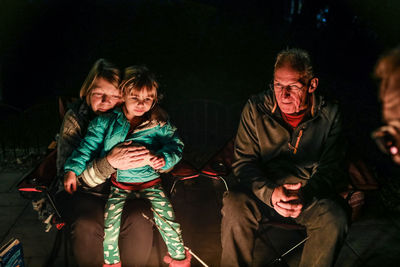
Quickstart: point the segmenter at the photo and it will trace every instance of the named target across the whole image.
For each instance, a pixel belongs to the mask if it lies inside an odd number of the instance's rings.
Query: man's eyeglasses
[[[285,86],[278,83],[277,84],[271,83],[270,82],[270,86],[271,90],[274,90],[279,92],[286,88],[289,92],[293,92],[296,93],[301,91],[305,86],[304,84],[302,87],[301,87],[294,85],[289,85]]]

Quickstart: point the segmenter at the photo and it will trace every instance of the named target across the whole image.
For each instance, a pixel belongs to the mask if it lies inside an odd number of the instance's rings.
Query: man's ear
[[[319,82],[318,78],[313,78],[310,80],[310,84],[308,89],[308,93],[312,93],[317,89],[318,85],[318,80]]]

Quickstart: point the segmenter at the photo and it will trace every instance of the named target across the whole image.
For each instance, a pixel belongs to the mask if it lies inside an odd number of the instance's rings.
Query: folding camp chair
[[[23,176],[21,180],[17,185],[17,187],[22,197],[33,200],[34,209],[38,211],[39,215],[39,219],[43,221],[46,225],[46,233],[54,225],[60,230],[65,224],[62,219],[61,213],[55,202],[54,197],[59,185],[59,179],[57,176],[56,162],[57,154],[56,148],[57,144],[55,140],[53,140],[48,147],[48,153],[38,165]],[[66,97],[58,97],[60,121],[62,121],[69,104],[76,100],[76,98]]]
[[[199,171],[194,166],[184,159],[180,161],[170,173],[172,176],[174,181],[170,191],[171,195],[175,189],[176,185],[179,181],[183,181],[195,178],[201,176],[222,182],[224,186],[226,191],[229,191],[228,183],[224,177],[228,176],[230,173],[232,163],[233,147],[233,140],[229,140],[224,146],[211,157]]]
[[[204,176],[209,177],[209,178],[222,181],[225,187],[226,191],[229,191],[228,183],[224,177],[227,177],[231,172],[231,167],[233,160],[233,151],[234,143],[233,139],[230,139],[217,153],[212,156],[210,160],[201,168],[200,173]]]
[[[176,190],[176,186],[180,181],[184,181],[200,177],[210,178],[214,180],[222,181],[224,185],[225,191],[229,191],[228,185],[224,177],[220,173],[214,172],[211,166],[214,165],[214,162],[208,162],[199,172],[193,165],[184,160],[177,164],[177,165],[170,173],[173,178],[173,182],[170,190],[170,195],[172,196]],[[215,167],[218,168],[223,168],[222,164]],[[215,162],[215,163],[220,164],[216,162]]]
[[[170,195],[172,196],[175,191],[176,184],[180,181],[183,181],[191,179],[198,177],[200,175],[198,171],[194,166],[184,159],[183,159],[171,170],[170,174],[173,178],[173,183],[170,190]]]
[[[48,232],[54,223],[58,229],[62,228],[64,224],[61,218],[61,214],[58,208],[55,206],[54,195],[57,189],[56,168],[56,150],[54,149],[47,155],[39,165],[22,177],[22,180],[18,183],[17,187],[21,195],[25,198],[33,200],[34,208],[39,212],[39,216],[46,224],[46,232]]]
[[[56,141],[52,141],[48,147],[48,152],[39,164],[24,175],[16,186],[22,197],[32,200],[33,207],[38,213],[39,220],[41,220],[45,225],[45,231],[48,232],[54,226],[59,230],[54,241],[53,248],[45,265],[46,266],[52,266],[62,246],[64,247],[64,252],[65,266],[68,266],[69,231],[68,227],[64,227],[66,224],[59,209],[55,200],[55,195],[58,189],[59,183],[59,177],[57,177],[56,160],[57,156],[56,145],[57,147]],[[68,105],[76,98],[61,97],[58,99],[59,105],[59,113],[61,121],[62,121]]]
[[[23,176],[22,180],[18,183],[17,187],[21,195],[25,198],[32,200],[33,208],[38,212],[39,218],[45,225],[45,232],[49,232],[53,225],[59,230],[54,241],[52,250],[44,266],[53,266],[54,263],[62,247],[64,247],[64,265],[68,267],[69,249],[69,231],[68,227],[63,227],[66,225],[63,219],[60,211],[57,207],[54,197],[58,186],[58,181],[56,173],[56,150],[54,147],[41,162],[38,166]]]

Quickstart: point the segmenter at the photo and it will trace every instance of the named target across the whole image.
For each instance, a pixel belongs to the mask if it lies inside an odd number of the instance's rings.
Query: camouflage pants
[[[154,220],[160,230],[161,229],[160,233],[167,247],[169,253],[173,259],[181,260],[185,258],[184,244],[183,243],[181,234],[180,225],[174,221],[175,217],[173,210],[168,198],[166,196],[161,185],[157,185],[152,187],[144,189],[140,191],[134,191],[121,189],[113,186],[111,188],[110,195],[107,201],[105,209],[105,224],[104,222],[105,232],[103,245],[104,253],[104,262],[107,264],[112,264],[120,262],[120,257],[118,245],[118,241],[120,229],[121,217],[125,201],[127,197],[144,198],[148,199],[151,203],[153,210]]]

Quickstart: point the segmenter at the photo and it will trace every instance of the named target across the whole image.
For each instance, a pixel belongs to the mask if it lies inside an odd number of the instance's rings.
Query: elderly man
[[[252,266],[255,237],[260,221],[264,218],[300,224],[306,228],[308,237],[303,250],[300,266],[331,266],[347,232],[348,226],[348,218],[345,209],[336,193],[346,182],[343,165],[345,150],[343,137],[341,131],[341,118],[338,106],[315,94],[318,84],[318,78],[314,77],[313,70],[308,53],[299,49],[289,49],[279,53],[275,62],[273,83],[270,90],[250,98],[243,110],[235,142],[233,171],[239,180],[239,186],[225,195],[223,199],[221,240],[222,244],[221,266]]]

